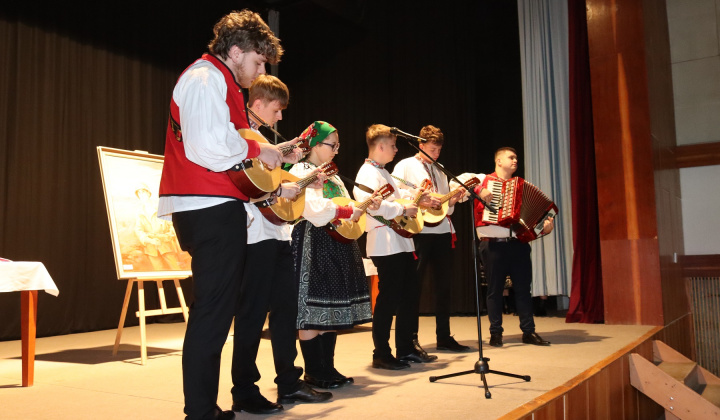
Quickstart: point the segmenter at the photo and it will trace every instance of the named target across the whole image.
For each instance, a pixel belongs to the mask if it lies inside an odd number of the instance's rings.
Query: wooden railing
[[[683,271],[683,277],[689,278],[700,277],[720,277],[720,254],[714,254],[710,255],[684,255],[678,256],[678,261]]]

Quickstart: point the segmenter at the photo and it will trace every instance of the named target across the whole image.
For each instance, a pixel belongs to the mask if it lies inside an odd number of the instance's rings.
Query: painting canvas
[[[191,257],[180,248],[172,223],[156,217],[158,205],[158,193],[163,164],[163,156],[134,151],[101,147],[97,147],[98,153],[117,272],[119,279],[142,278],[184,278],[191,275]]]

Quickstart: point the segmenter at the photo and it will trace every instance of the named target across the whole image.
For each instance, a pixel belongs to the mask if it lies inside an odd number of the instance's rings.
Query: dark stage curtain
[[[244,2],[222,2],[214,12],[199,12],[149,5],[141,18],[117,19],[113,12],[102,13],[109,19],[98,21],[92,11],[78,10],[84,17],[63,23],[73,12],[45,13],[41,22],[0,16],[0,118],[0,256],[14,260],[43,262],[61,290],[58,298],[39,293],[38,336],[44,336],[116,328],[127,282],[117,280],[96,150],[97,145],[162,154],[171,90],[181,71],[202,53],[212,34],[212,23],[230,10],[243,8]],[[353,179],[367,154],[363,131],[372,123],[383,123],[415,134],[427,123],[443,129],[446,141],[440,161],[453,173],[493,171],[493,152],[502,145],[523,149],[521,82],[516,3],[505,0],[451,3],[373,0],[335,3],[332,7],[309,1],[279,2],[280,36],[286,52],[277,74],[290,87],[291,99],[278,130],[290,139],[315,120],[326,120],[338,127],[342,149],[336,160],[342,174]],[[476,306],[469,205],[459,205],[453,217],[458,237],[453,259],[456,269],[453,284],[452,313],[473,314]],[[19,294],[4,293],[0,295],[0,341],[20,338]],[[431,290],[425,288],[421,312],[433,312]],[[396,161],[415,152],[401,139]],[[135,292],[126,324],[137,324]],[[190,280],[181,281],[190,302]]]
[[[60,290],[58,298],[39,292],[37,334],[43,336],[112,328],[117,326],[126,284],[116,276],[96,147],[105,146],[162,154],[170,91],[178,72],[165,70],[151,64],[76,41],[60,34],[16,21],[0,19],[0,130],[0,256],[13,260],[43,262]],[[0,298],[0,339],[20,338],[20,299],[18,293],[1,293]],[[135,293],[126,324],[137,325],[137,298]],[[153,294],[153,286],[146,288]]]
[[[574,251],[570,300],[569,308],[566,318],[566,322],[600,323],[604,321],[604,308],[600,256],[598,209],[594,143],[586,13],[585,0],[568,0],[569,24],[570,100],[570,131],[571,153],[573,238]]]
[[[327,120],[337,127],[342,147],[335,160],[341,173],[353,179],[367,154],[364,132],[370,124],[383,123],[417,135],[422,125],[431,124],[441,128],[445,136],[445,143],[439,161],[454,174],[473,172],[491,173],[494,169],[494,151],[501,146],[512,146],[522,153],[523,145],[522,99],[517,6],[516,2],[498,1],[443,3],[424,1],[364,1],[366,9],[353,21],[341,19],[329,11],[308,9],[301,3],[280,12],[280,36],[287,51],[279,68],[279,76],[290,88],[290,104],[279,126],[285,137],[297,135],[314,120]],[[472,250],[471,205],[460,204],[452,216],[458,239],[453,259],[456,269],[452,289],[452,312],[456,314],[473,314],[476,309]],[[423,314],[435,312],[432,290],[425,278],[420,309]],[[396,162],[417,152],[400,137],[395,162],[388,165],[391,171]],[[319,31],[309,29],[309,22],[323,22]],[[360,246],[364,253],[364,236]]]

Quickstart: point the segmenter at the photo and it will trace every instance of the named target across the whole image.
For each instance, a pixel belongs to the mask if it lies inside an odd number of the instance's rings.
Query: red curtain
[[[586,8],[585,0],[568,0],[569,27],[570,122],[570,138],[572,194],[573,240],[574,250],[570,302],[565,322],[601,323],[604,321],[604,309],[600,254],[598,210],[592,111]]]

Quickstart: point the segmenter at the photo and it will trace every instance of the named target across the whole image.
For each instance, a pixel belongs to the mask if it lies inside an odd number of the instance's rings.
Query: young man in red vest
[[[245,10],[225,15],[214,27],[214,38],[209,45],[209,51],[184,71],[173,90],[166,139],[164,167],[160,187],[159,217],[173,221],[181,247],[192,256],[194,302],[191,307],[183,348],[183,386],[187,419],[233,419],[233,411],[222,411],[217,405],[221,352],[226,341],[238,299],[244,266],[247,240],[246,212],[243,203],[249,198],[233,184],[225,171],[244,160],[257,157],[272,169],[284,161],[278,146],[244,139],[237,130],[249,127],[245,106],[247,99],[240,88],[247,88],[258,75],[265,73],[265,63],[278,63],[283,52],[278,39],[258,14]],[[298,155],[294,153],[284,158],[289,161],[297,160]]]

